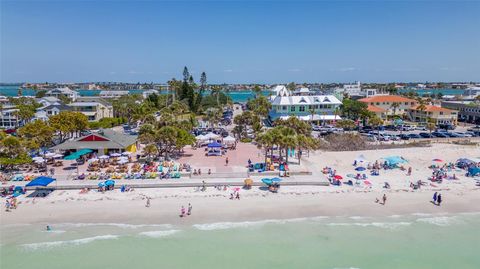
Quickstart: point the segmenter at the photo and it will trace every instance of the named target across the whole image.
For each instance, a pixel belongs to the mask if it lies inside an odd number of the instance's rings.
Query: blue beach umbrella
[[[270,180],[273,182],[280,182],[283,180],[281,178],[275,177]]]
[[[105,186],[104,182],[100,182],[99,184],[98,182],[98,187],[104,187]]]
[[[115,185],[115,181],[113,180],[106,180],[105,182],[105,186],[111,186]]]
[[[354,169],[357,171],[364,171],[367,169],[363,167],[358,167]]]
[[[261,180],[264,184],[268,185],[272,185],[273,183],[271,179],[269,178],[264,178]]]

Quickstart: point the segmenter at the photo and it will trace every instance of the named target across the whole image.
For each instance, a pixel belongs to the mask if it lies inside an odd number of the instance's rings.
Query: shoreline
[[[301,190],[297,187],[281,187],[286,191],[275,194],[242,193],[241,200],[229,200],[227,193],[218,193],[215,189],[201,194],[182,193],[169,190],[134,191],[123,198],[120,193],[90,193],[88,198],[74,195],[65,191],[53,199],[36,199],[35,204],[24,202],[15,210],[7,213],[2,209],[0,226],[31,224],[36,225],[62,223],[106,223],[187,225],[226,222],[251,222],[269,220],[283,220],[287,219],[342,216],[347,217],[386,217],[395,215],[428,214],[440,214],[473,213],[480,212],[480,188],[462,191],[443,190],[444,203],[440,206],[433,205],[430,201],[433,190],[411,192],[399,190],[385,191],[366,191],[354,192],[348,191],[328,192],[316,189],[325,187],[314,187],[309,191]],[[181,205],[187,207],[190,202],[193,206],[193,215],[181,219],[179,215]],[[388,197],[386,205],[381,205],[374,202],[375,198],[379,198],[385,193]],[[146,196],[151,197],[151,207],[145,207]]]

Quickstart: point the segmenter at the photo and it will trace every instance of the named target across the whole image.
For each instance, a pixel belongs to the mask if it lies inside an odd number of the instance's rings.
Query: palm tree
[[[393,115],[396,115],[396,112],[400,105],[399,103],[395,102],[393,102],[390,107],[393,109]]]
[[[211,94],[216,97],[216,101],[218,107],[219,105],[219,97],[221,90],[222,92],[222,87],[218,85],[215,85],[211,87]]]

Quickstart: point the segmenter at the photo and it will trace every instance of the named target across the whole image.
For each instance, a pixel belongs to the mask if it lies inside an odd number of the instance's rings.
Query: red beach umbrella
[[[343,177],[339,175],[335,175],[334,178],[338,180],[343,179]]]
[[[443,162],[443,160],[439,159],[434,159],[431,161],[438,162]]]

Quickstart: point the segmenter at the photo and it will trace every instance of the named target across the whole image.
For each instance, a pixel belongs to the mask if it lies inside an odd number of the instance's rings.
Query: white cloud
[[[131,70],[127,73],[130,74],[142,74],[142,72],[140,72],[133,70]]]
[[[338,72],[346,72],[357,71],[358,69],[354,67],[344,67],[342,68],[332,69],[329,71]]]

